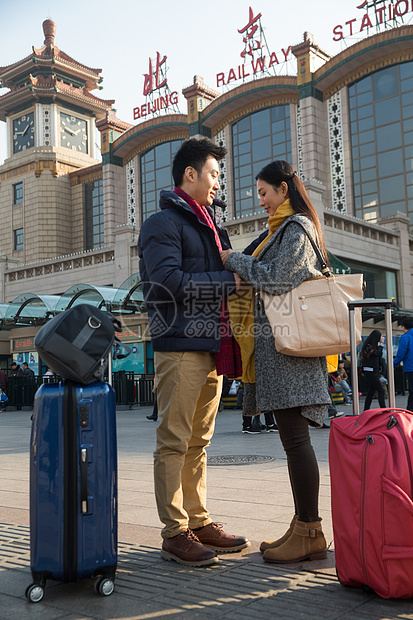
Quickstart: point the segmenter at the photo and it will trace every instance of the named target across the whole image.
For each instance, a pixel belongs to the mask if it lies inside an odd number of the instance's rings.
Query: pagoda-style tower
[[[102,83],[101,70],[90,68],[73,59],[55,45],[56,24],[49,19],[42,23],[45,37],[43,46],[16,63],[0,68],[0,86],[11,89],[0,98],[0,119],[7,123],[7,158],[0,168],[0,214],[3,232],[0,252],[26,262],[65,254],[82,248],[76,236],[82,233],[80,224],[84,219],[80,195],[73,201],[69,172],[98,163],[96,156],[96,120],[106,117],[114,102],[100,99],[90,93]]]

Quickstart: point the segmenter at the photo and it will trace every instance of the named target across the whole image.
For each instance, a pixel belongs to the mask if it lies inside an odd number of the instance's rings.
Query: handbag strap
[[[289,223],[295,222],[295,223],[299,224],[304,231],[311,244],[319,262],[321,267],[321,271],[324,276],[329,277],[332,275],[329,267],[319,248],[314,241],[308,232],[303,224],[299,221],[294,219],[287,223],[284,227],[281,232],[280,241],[281,242],[284,233]]]

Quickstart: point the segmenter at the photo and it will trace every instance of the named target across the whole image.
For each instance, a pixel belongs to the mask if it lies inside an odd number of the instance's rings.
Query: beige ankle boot
[[[290,536],[292,534],[293,528],[298,518],[297,515],[294,515],[289,527],[285,534],[280,538],[274,541],[263,541],[260,546],[261,554],[268,549],[274,548],[278,547],[284,543]]]
[[[266,562],[280,564],[297,562],[305,560],[314,560],[325,559],[327,556],[327,546],[321,525],[321,521],[307,523],[297,520],[294,525],[292,533],[288,539],[281,545],[275,548],[267,549],[264,553],[263,557]]]

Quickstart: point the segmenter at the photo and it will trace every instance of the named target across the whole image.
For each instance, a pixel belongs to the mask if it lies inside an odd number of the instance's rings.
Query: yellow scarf
[[[228,307],[232,331],[240,347],[242,362],[242,381],[245,383],[255,383],[255,349],[254,326],[254,305],[255,292],[253,288],[244,284],[239,292],[228,298]],[[251,256],[258,257],[265,246],[287,217],[291,216],[295,213],[292,208],[290,199],[288,197],[277,209],[276,213],[268,218],[268,226],[269,230],[268,234],[255,250]]]

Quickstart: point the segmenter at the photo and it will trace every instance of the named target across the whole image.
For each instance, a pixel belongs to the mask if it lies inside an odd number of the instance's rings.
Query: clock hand
[[[65,127],[64,130],[72,135],[75,135],[73,131],[67,127]]]
[[[23,137],[27,131],[29,127],[29,124],[28,124],[23,132]]]
[[[79,130],[73,131],[73,134],[76,135],[81,131],[81,128],[77,129]]]

